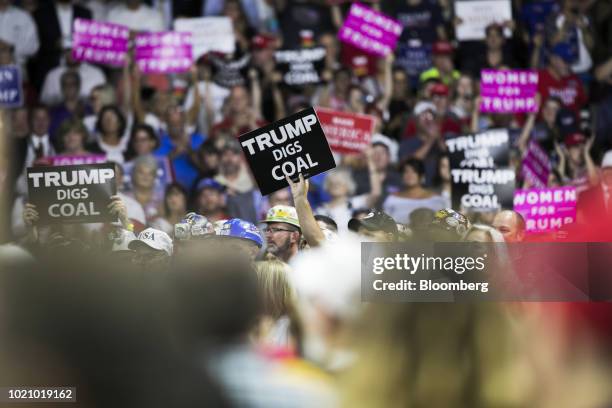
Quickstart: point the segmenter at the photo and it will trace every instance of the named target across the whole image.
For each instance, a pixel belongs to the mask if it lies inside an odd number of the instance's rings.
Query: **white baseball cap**
[[[435,114],[437,113],[437,109],[435,105],[431,102],[427,101],[421,101],[416,104],[416,105],[413,112],[415,116],[418,116],[423,113],[427,111],[431,111]]]
[[[612,167],[612,150],[608,150],[604,155],[603,160],[602,158],[601,168],[607,168]]]
[[[133,250],[144,245],[150,248],[157,250],[166,252],[171,257],[173,250],[173,244],[172,240],[168,234],[160,230],[152,228],[148,228],[140,232],[136,240],[131,241],[128,246],[129,249]]]

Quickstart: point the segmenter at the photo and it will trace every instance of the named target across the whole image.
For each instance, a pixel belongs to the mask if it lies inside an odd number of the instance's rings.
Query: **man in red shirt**
[[[571,110],[577,114],[582,106],[588,101],[581,82],[577,75],[573,74],[570,67],[571,57],[568,45],[564,43],[560,43],[552,48],[549,60],[549,64],[547,68],[539,71],[539,79],[538,90],[543,101],[547,100],[550,96],[559,98],[565,107]]]

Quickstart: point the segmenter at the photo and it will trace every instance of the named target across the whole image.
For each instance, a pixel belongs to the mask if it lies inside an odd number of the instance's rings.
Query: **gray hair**
[[[353,195],[356,189],[356,185],[351,173],[348,169],[340,167],[330,171],[326,177],[324,183],[324,188],[327,192],[329,189],[329,185],[333,179],[338,180],[344,183],[347,187],[349,196]]]
[[[134,165],[132,169],[132,177],[137,167],[142,166],[147,167],[154,170],[156,172],[158,168],[158,162],[156,158],[154,156],[150,155],[146,155],[138,157],[134,160]]]

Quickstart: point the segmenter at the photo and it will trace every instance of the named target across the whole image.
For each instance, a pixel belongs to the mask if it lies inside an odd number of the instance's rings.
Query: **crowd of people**
[[[0,0],[0,66],[18,65],[23,77],[24,106],[0,111],[4,205],[0,259],[2,270],[0,327],[5,334],[0,380],[32,384],[75,384],[83,401],[110,404],[119,393],[126,406],[186,405],[255,407],[526,406],[605,406],[610,403],[611,311],[602,306],[462,304],[367,305],[360,302],[360,242],[453,242],[509,244],[533,241],[609,242],[612,238],[612,29],[612,7],[607,0],[527,0],[511,2],[514,19],[488,24],[481,40],[459,41],[455,33],[462,23],[451,0],[364,0],[368,5],[399,21],[404,26],[395,53],[377,58],[337,39],[351,2],[316,0],[78,0]],[[530,143],[537,143],[552,165],[547,187],[574,186],[578,194],[577,220],[550,234],[529,234],[524,217],[510,207],[478,212],[452,206],[453,185],[447,138],[489,130],[508,129],[511,164],[516,170],[516,189],[533,186],[520,169]],[[242,153],[237,137],[312,106],[375,117],[372,144],[360,154],[334,154],[337,168],[310,178],[287,179],[288,187],[263,197]],[[71,53],[74,18],[93,19],[127,26],[132,34],[171,30],[177,17],[229,16],[236,41],[234,54],[209,53],[197,59],[187,73],[143,74],[131,54],[122,68],[76,61]],[[26,169],[71,157],[88,157],[114,164],[117,192],[107,204],[115,223],[39,225],[40,209],[28,200]],[[480,74],[482,69],[529,69],[538,71],[537,112],[526,114],[481,113]],[[275,50],[324,47],[325,56],[320,83],[288,86],[274,60]],[[540,289],[546,285],[529,268],[514,271],[523,285]],[[228,64],[237,61],[241,67],[227,82]]]

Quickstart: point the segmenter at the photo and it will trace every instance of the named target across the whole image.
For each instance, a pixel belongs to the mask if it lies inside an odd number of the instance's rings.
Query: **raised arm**
[[[311,207],[308,201],[307,196],[309,186],[309,182],[300,173],[298,183],[292,182],[290,178],[286,176],[287,181],[289,184],[292,194],[302,233],[308,244],[312,247],[320,246],[321,244],[325,242],[325,237],[315,218]]]
[[[256,119],[260,119],[263,117],[261,108],[262,102],[262,92],[258,72],[253,68],[248,70],[248,74],[250,81],[250,87],[252,108]]]
[[[597,167],[594,162],[591,156],[590,151],[593,145],[595,137],[592,136],[588,138],[583,150],[584,158],[588,176],[589,182],[591,186],[595,185],[599,183],[599,176]]]
[[[369,175],[370,185],[370,190],[366,198],[366,204],[368,208],[374,208],[382,195],[384,178],[384,174],[376,170],[376,166],[374,164],[372,150],[370,147],[366,152],[366,156],[367,158]]]
[[[131,87],[131,92],[132,108],[134,116],[134,123],[144,123],[145,115],[145,111],[142,104],[141,93],[141,78],[140,71],[137,64],[134,64],[130,83]]]
[[[198,68],[195,63],[191,66],[190,70],[192,87],[193,87],[193,103],[187,113],[187,120],[188,124],[193,125],[197,124],[198,118],[199,113],[201,108],[201,96],[199,90],[199,85]]]
[[[393,67],[394,54],[390,53],[385,59],[383,76],[382,91],[382,97],[379,103],[379,108],[385,113],[388,109],[392,95],[393,90],[392,65]]]

